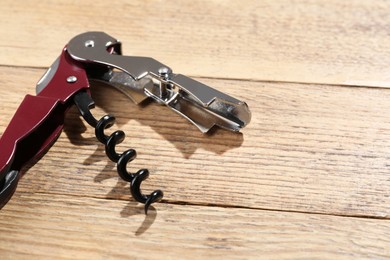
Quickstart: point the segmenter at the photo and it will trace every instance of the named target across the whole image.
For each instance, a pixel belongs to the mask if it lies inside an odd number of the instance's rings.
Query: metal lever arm
[[[164,104],[189,120],[199,128],[202,132],[206,132],[215,125],[234,131],[238,131],[250,122],[251,114],[246,103],[183,75],[173,73],[169,67],[152,58],[147,57],[121,56],[121,42],[102,32],[86,32],[75,37],[68,43],[68,51],[72,58],[84,64],[91,78],[105,81],[123,92],[132,99],[138,103],[149,96],[159,103]],[[96,75],[95,71],[100,71]]]
[[[5,205],[15,191],[19,179],[21,175],[20,171],[26,163],[35,158],[39,158],[44,152],[48,150],[58,137],[63,127],[65,114],[71,103],[68,102],[75,93],[89,87],[86,75],[83,69],[76,66],[73,61],[71,62],[67,53],[64,50],[59,61],[58,71],[37,96],[27,95],[22,102],[0,140],[1,155],[0,160],[0,208]],[[67,82],[70,76],[74,77],[78,80],[74,82]]]

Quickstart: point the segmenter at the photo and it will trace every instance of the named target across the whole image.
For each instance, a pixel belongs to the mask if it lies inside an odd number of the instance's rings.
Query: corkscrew
[[[147,196],[141,192],[141,184],[149,176],[149,172],[146,168],[131,174],[127,170],[127,164],[136,158],[136,152],[133,148],[120,153],[116,151],[116,146],[124,140],[125,133],[119,130],[106,135],[106,131],[115,123],[115,117],[108,114],[97,120],[90,110],[94,107],[94,102],[90,95],[90,83],[92,87],[96,82],[103,82],[118,89],[132,100],[138,104],[149,98],[161,104],[165,105],[186,118],[205,133],[215,125],[232,131],[238,131],[250,122],[251,115],[247,104],[188,77],[174,73],[169,67],[149,57],[122,56],[121,42],[102,32],[87,32],[74,37],[65,47],[60,56],[47,71],[36,85],[36,96],[28,95],[23,100],[0,140],[0,209],[7,203],[15,191],[24,165],[31,160],[40,158],[51,146],[63,130],[65,114],[74,103],[85,121],[94,128],[96,137],[105,147],[105,152],[109,159],[117,164],[118,175],[124,180],[130,183],[130,191],[134,199],[139,202],[145,204],[145,214],[151,204],[162,199],[164,193],[160,190],[156,190]]]

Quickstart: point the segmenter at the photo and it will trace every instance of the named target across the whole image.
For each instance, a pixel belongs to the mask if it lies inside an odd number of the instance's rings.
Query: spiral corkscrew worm
[[[117,164],[117,171],[119,176],[125,181],[130,182],[130,192],[135,200],[144,204],[145,214],[147,214],[148,209],[151,204],[162,199],[164,193],[160,190],[155,190],[149,195],[142,194],[140,186],[143,181],[148,178],[150,172],[146,169],[141,169],[134,174],[127,172],[127,164],[136,158],[136,151],[133,149],[129,149],[120,154],[115,149],[118,144],[122,143],[125,137],[125,133],[121,130],[115,131],[109,135],[105,135],[105,130],[113,126],[115,122],[115,117],[108,115],[103,116],[99,121],[91,114],[90,109],[94,107],[94,103],[91,97],[85,92],[81,92],[74,97],[75,103],[84,119],[93,127],[95,128],[95,134],[100,143],[105,144],[105,151],[108,158]]]

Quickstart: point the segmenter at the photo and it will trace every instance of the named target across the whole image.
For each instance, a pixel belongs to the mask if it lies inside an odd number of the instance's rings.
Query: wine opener
[[[145,214],[152,203],[161,200],[163,192],[157,189],[148,195],[142,194],[140,185],[149,175],[148,169],[142,169],[135,173],[129,173],[126,168],[127,164],[136,158],[136,150],[130,149],[122,153],[116,152],[115,147],[124,140],[126,134],[122,131],[117,131],[107,136],[104,131],[115,123],[115,117],[107,114],[98,120],[92,115],[91,110],[94,106],[94,102],[91,97],[89,87],[96,81],[101,81],[116,88],[138,104],[148,98],[168,107],[186,118],[204,133],[208,132],[214,125],[233,131],[238,131],[250,122],[251,115],[247,104],[188,77],[174,73],[169,67],[149,57],[122,56],[121,42],[102,32],[87,32],[74,37],[62,51],[61,55],[46,72],[36,86],[36,95],[26,95],[0,139],[0,209],[7,203],[15,191],[24,165],[31,160],[40,158],[51,146],[59,136],[64,126],[65,114],[72,105],[76,105],[81,115],[89,125],[95,128],[95,133],[98,140],[105,145],[105,151],[109,159],[117,164],[117,172],[122,179],[130,183],[130,191],[134,199],[139,202],[145,204]]]

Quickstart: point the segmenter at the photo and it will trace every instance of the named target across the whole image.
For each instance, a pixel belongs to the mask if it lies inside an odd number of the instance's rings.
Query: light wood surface
[[[33,194],[19,192],[7,207],[0,220],[0,233],[11,235],[3,240],[0,246],[2,253],[23,258],[27,256],[55,258],[126,258],[130,255],[137,258],[165,259],[170,258],[240,258],[337,258],[360,257],[383,258],[389,255],[389,249],[383,246],[390,243],[389,236],[390,222],[364,218],[349,218],[325,215],[314,215],[288,212],[262,211],[248,209],[160,204],[157,211],[153,211],[145,218],[141,209],[136,209],[126,201],[110,200],[84,197],[78,198],[61,195]],[[38,234],[39,238],[31,239]]]
[[[77,3],[66,1],[25,1],[3,0],[0,32],[2,36],[0,64],[23,66],[50,66],[62,47],[76,34],[86,31],[95,30],[108,32],[121,40],[124,44],[125,53],[140,56],[151,56],[169,65],[180,73],[200,76],[257,80],[341,84],[390,87],[389,58],[389,34],[390,6],[386,0],[368,1],[309,0],[223,1],[217,0],[186,3],[174,1],[135,1],[121,0],[113,2],[107,1],[86,0]]]
[[[104,86],[94,86],[92,93],[98,107],[93,111],[99,116],[109,113],[117,117],[116,129],[126,131],[127,137],[117,150],[136,149],[139,157],[130,165],[130,171],[148,167],[152,176],[142,185],[145,192],[158,188],[164,190],[164,200],[155,206],[145,218],[142,207],[130,198],[128,184],[118,179],[115,167],[104,154],[104,147],[96,141],[93,130],[81,120],[76,109],[69,110],[64,131],[49,152],[39,162],[29,164],[13,198],[0,212],[0,258],[184,258],[351,258],[390,258],[390,121],[387,114],[390,109],[390,34],[390,3],[386,1],[214,1],[192,1],[185,4],[171,1],[85,1],[77,4],[66,1],[29,1],[25,3],[5,0],[1,6],[0,27],[0,134],[4,131],[25,94],[34,94],[36,82],[59,54],[61,49],[74,35],[89,30],[105,31],[123,42],[124,54],[153,57],[171,66],[176,72],[194,76],[200,81],[247,102],[252,112],[252,122],[238,134],[218,129],[205,136],[183,118],[164,107],[151,103],[146,106],[137,106],[120,93]]]

